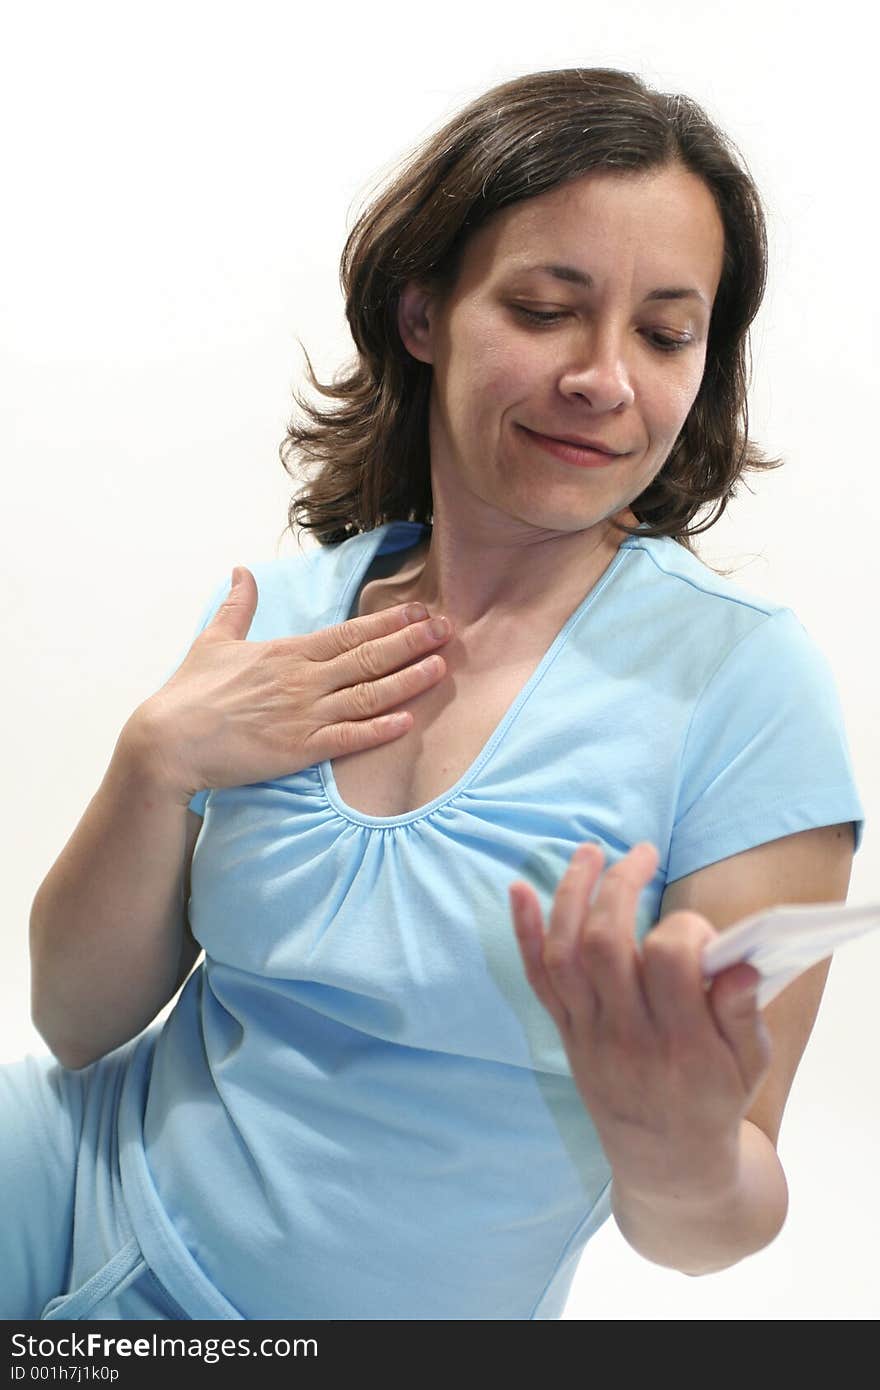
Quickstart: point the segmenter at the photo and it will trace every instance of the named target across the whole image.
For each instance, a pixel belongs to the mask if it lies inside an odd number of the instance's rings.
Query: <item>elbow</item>
[[[53,1051],[53,1055],[59,1063],[65,1070],[76,1071],[81,1071],[92,1065],[99,1058],[90,1058],[86,1060],[80,1060],[78,1057],[68,1056],[66,1060],[57,1051]]]
[[[59,1038],[52,1027],[46,1025],[36,1006],[32,996],[30,1016],[33,1026],[48,1048],[52,1055],[64,1069],[76,1071],[81,1070],[92,1064],[102,1054],[88,1053],[81,1048],[71,1044],[69,1039]]]
[[[84,1069],[98,1058],[87,1056],[54,1037],[51,1031],[42,1026],[32,1012],[31,1017],[33,1025],[39,1035],[43,1040],[54,1058],[64,1069],[75,1071]]]

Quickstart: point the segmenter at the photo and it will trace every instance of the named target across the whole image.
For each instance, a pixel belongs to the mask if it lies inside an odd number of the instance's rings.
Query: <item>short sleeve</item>
[[[231,576],[216,586],[210,598],[204,605],[194,631],[174,662],[168,669],[159,684],[159,688],[166,683],[182,663],[195,640],[213,618],[231,589]],[[203,817],[209,789],[198,791],[188,804],[190,810]]]
[[[699,695],[684,744],[667,869],[667,883],[756,845],[802,830],[846,822],[854,823],[856,851],[862,845],[865,815],[856,786],[838,692],[828,661],[792,610],[784,608],[765,618],[728,653]]]
[[[188,808],[200,816],[204,817],[206,803],[208,794],[208,789],[197,792],[188,803]]]

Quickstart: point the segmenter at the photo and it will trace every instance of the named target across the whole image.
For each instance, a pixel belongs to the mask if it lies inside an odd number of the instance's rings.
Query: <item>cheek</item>
[[[481,361],[476,366],[472,379],[483,405],[496,410],[505,409],[528,399],[540,389],[544,377],[536,354],[523,349],[515,350],[509,342],[484,345],[480,354]]]
[[[541,371],[539,355],[526,342],[520,342],[508,331],[502,331],[494,314],[476,311],[458,313],[453,326],[454,350],[449,359],[450,381],[456,400],[469,403],[473,413],[482,414],[488,409],[507,406],[524,397],[533,389]]]
[[[705,369],[705,353],[698,359],[694,359],[691,370],[684,372],[678,395],[678,404],[677,417],[682,423],[687,416],[699,392]]]
[[[665,379],[644,403],[646,417],[652,434],[659,438],[674,440],[680,431],[698,393],[701,376],[698,372],[684,373],[678,381]]]

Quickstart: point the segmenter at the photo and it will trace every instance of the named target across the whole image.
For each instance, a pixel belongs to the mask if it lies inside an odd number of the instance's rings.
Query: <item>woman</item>
[[[787,1189],[775,1149],[784,1104],[819,1003],[829,962],[808,971],[760,1013],[752,966],[737,964],[704,986],[699,955],[717,931],[772,902],[843,900],[864,824],[831,671],[793,613],[716,575],[692,550],[688,525],[707,502],[722,512],[745,468],[771,467],[745,436],[745,337],[762,299],[767,250],[759,196],[725,140],[694,102],[654,92],[629,73],[585,69],[532,74],[487,92],[417,151],[353,229],[342,261],[348,316],[359,356],[347,377],[320,390],[343,405],[290,430],[281,451],[319,465],[291,511],[320,543],[305,555],[253,565],[217,587],[185,659],[125,726],[103,786],[35,899],[31,927],[35,1021],[63,1066],[31,1058],[2,1070],[4,1114],[16,1117],[10,1171],[30,1170],[27,1232],[9,1222],[10,1318],[558,1318],[584,1245],[609,1213],[644,1257],[692,1275],[726,1267],[770,1242],[785,1220]],[[147,1027],[185,980],[163,1027]],[[44,1124],[64,1139],[46,1154]]]

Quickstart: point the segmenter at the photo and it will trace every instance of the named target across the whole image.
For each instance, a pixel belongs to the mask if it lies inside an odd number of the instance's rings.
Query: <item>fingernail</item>
[[[407,606],[404,610],[404,615],[408,623],[424,620],[427,616],[427,609],[420,603],[414,603]]]
[[[602,855],[601,847],[591,843],[586,843],[579,846],[575,852],[575,856],[578,863],[595,861],[597,857]]]

